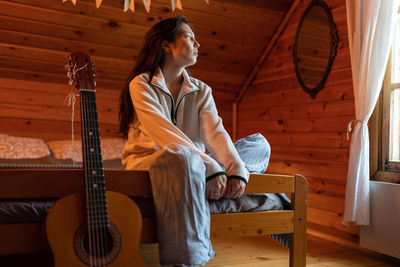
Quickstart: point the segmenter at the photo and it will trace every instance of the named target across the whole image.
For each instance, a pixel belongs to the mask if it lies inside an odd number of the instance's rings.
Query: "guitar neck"
[[[105,191],[105,182],[100,140],[96,102],[95,90],[89,90],[81,89],[80,92],[82,132],[82,144],[83,164],[85,176],[85,186],[86,208],[88,223],[95,227],[107,227],[109,223],[107,209]]]

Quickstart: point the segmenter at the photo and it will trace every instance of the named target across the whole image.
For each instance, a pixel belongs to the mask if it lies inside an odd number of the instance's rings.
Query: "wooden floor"
[[[267,237],[256,237],[252,238],[235,238],[213,239],[213,246],[217,256],[205,266],[255,267],[262,266],[274,267],[289,266],[289,249],[282,246],[279,242]],[[307,266],[320,267],[328,266],[331,267],[389,267],[400,266],[400,260],[394,259],[386,256],[368,253],[346,247],[309,235],[307,239],[308,246],[307,251]],[[39,254],[31,254],[33,255],[0,256],[0,266],[3,267],[50,267],[48,256]],[[149,267],[161,266],[158,263],[158,248],[156,244],[144,245],[141,249],[142,255]]]
[[[289,266],[289,249],[284,247],[278,242],[268,237],[262,237],[242,238],[235,238],[213,239],[213,246],[216,256],[205,266],[246,267],[254,267],[263,266],[274,267]],[[331,267],[354,267],[352,266],[362,267],[366,266],[371,267],[383,267],[400,266],[400,260],[375,254],[371,254],[339,245],[313,236],[307,235],[307,266],[318,267],[328,266]],[[144,245],[142,248],[142,255],[149,267],[158,267],[158,249],[157,245]]]

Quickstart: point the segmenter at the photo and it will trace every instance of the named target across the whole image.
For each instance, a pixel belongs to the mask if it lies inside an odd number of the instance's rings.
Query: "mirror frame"
[[[339,42],[339,38],[337,32],[336,25],[333,19],[332,13],[331,13],[330,9],[326,3],[320,0],[313,0],[306,9],[303,14],[300,20],[299,26],[298,26],[294,45],[293,52],[293,57],[295,68],[297,78],[302,88],[306,92],[310,95],[313,100],[318,92],[323,89],[324,85],[329,74],[335,57],[337,53],[337,47]],[[311,10],[314,6],[319,6],[323,8],[327,16],[329,21],[331,42],[330,51],[330,55],[328,63],[324,74],[319,84],[312,88],[305,85],[301,78],[299,67],[297,63],[298,59],[297,52],[297,45],[301,28],[304,21],[306,17]]]

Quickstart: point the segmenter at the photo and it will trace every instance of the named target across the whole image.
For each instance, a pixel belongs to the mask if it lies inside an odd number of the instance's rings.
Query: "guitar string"
[[[97,163],[101,173],[101,180],[100,182],[101,188],[100,192],[102,199],[104,215],[104,223],[102,228],[103,238],[105,242],[104,243],[104,261],[107,262],[110,256],[109,250],[109,246],[107,236],[109,225],[108,211],[107,204],[107,200],[105,182],[104,166],[103,165],[101,149],[101,142],[97,114],[96,100],[96,96],[94,93],[94,98],[95,100],[93,104],[95,108],[96,116],[95,122],[98,133],[99,138],[96,139],[98,152],[97,155],[98,156]]]
[[[87,151],[90,149],[91,143],[90,133],[93,131],[90,127],[90,118],[91,112],[90,108],[89,95],[88,91],[85,91],[85,95],[86,113],[87,116],[85,121],[87,122],[86,129],[86,135],[87,145],[85,146],[86,154],[86,158],[90,177],[91,181],[89,189],[92,198],[90,215],[92,218],[93,224],[92,222],[94,241],[94,250],[93,257],[95,266],[98,266],[100,253],[99,248],[100,244],[99,243],[99,237],[97,231],[98,227],[97,226],[98,215],[97,214],[96,199],[95,192],[93,188],[95,181],[94,182],[95,177],[94,176],[92,163],[90,159],[90,153]]]
[[[88,159],[89,153],[88,155],[87,149],[90,142],[88,132],[89,134],[88,121],[89,117],[88,114],[87,95],[87,91],[81,91],[84,99],[85,108],[84,112],[85,118],[84,120],[85,124],[84,132],[85,136],[85,145],[83,148],[85,151],[85,167],[87,170],[87,174],[89,186],[87,194],[88,194],[90,199],[88,216],[90,219],[90,231],[92,238],[92,250],[89,255],[94,266],[97,266],[97,250],[98,248],[97,243],[97,239],[95,223],[96,218],[95,215],[95,211],[93,208],[94,200],[93,189],[92,191],[93,185],[93,178],[90,172],[92,171],[90,167],[90,162]]]
[[[96,102],[95,93],[93,92],[90,94],[91,98],[90,105],[91,103],[90,111],[91,117],[92,129],[96,134],[92,136],[91,144],[96,153],[94,154],[97,158],[93,159],[93,163],[98,171],[95,176],[97,186],[95,192],[96,199],[99,204],[101,210],[99,211],[97,206],[96,209],[99,213],[99,227],[97,228],[97,232],[99,236],[100,242],[100,258],[105,267],[107,248],[107,234],[105,226],[106,220],[105,200],[104,189],[104,175],[103,170],[101,164],[101,150],[99,130],[98,124]]]
[[[98,236],[100,242],[99,255],[102,263],[105,265],[108,257],[108,245],[107,238],[108,222],[106,206],[106,202],[104,174],[104,170],[102,164],[101,147],[98,123],[95,92],[90,92],[90,98],[89,102],[90,104],[90,108],[89,112],[90,116],[91,128],[94,133],[90,138],[91,147],[94,151],[94,157],[91,152],[92,159],[91,164],[94,165],[97,170],[96,175],[94,175],[95,182],[98,186],[92,189],[96,191],[94,195],[98,204],[99,204],[96,208],[99,221],[98,222],[99,227],[96,227],[96,232]],[[98,210],[99,206],[102,209]]]
[[[92,228],[91,223],[92,225],[92,219],[90,213],[90,205],[91,197],[89,189],[90,185],[89,184],[89,174],[88,169],[86,165],[87,163],[85,159],[83,158],[85,166],[84,167],[85,174],[86,194],[86,206],[87,230],[89,246],[89,253],[88,251],[90,267],[94,266],[93,265],[93,260],[92,255],[94,250],[93,245],[93,237]],[[82,125],[82,129],[86,129],[84,124],[86,116],[86,111],[84,105],[85,100],[83,99],[85,96],[83,91],[80,91],[81,99],[81,103]],[[84,148],[85,149],[86,145],[86,131],[82,131],[83,134],[82,139],[82,153]]]
[[[94,201],[92,202],[93,214],[95,238],[96,240],[95,244],[96,248],[95,265],[98,266],[102,266],[103,246],[103,239],[101,233],[101,220],[102,215],[99,206],[101,207],[101,202],[99,201],[97,176],[99,175],[96,165],[95,159],[93,157],[93,153],[88,151],[96,148],[93,143],[98,135],[95,127],[93,127],[95,112],[92,99],[94,95],[94,92],[86,92],[87,97],[88,111],[87,109],[88,118],[87,123],[88,121],[89,133],[88,140],[89,146],[86,148],[89,161],[88,163],[90,166],[92,182],[90,187]]]

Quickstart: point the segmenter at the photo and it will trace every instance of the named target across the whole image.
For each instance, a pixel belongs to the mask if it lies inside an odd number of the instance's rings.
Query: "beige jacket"
[[[166,85],[162,72],[159,68],[149,84],[149,73],[136,76],[130,83],[130,92],[136,116],[131,126],[122,156],[122,163],[128,169],[135,169],[135,165],[153,153],[169,144],[178,144],[186,146],[197,152],[206,166],[206,178],[218,172],[224,171],[218,162],[224,166],[227,176],[238,175],[248,180],[249,174],[238,154],[228,134],[222,124],[222,120],[219,116],[212,95],[211,88],[201,81],[191,77],[184,70],[184,81],[175,104],[171,94]],[[206,149],[211,153],[216,160],[205,153]]]

